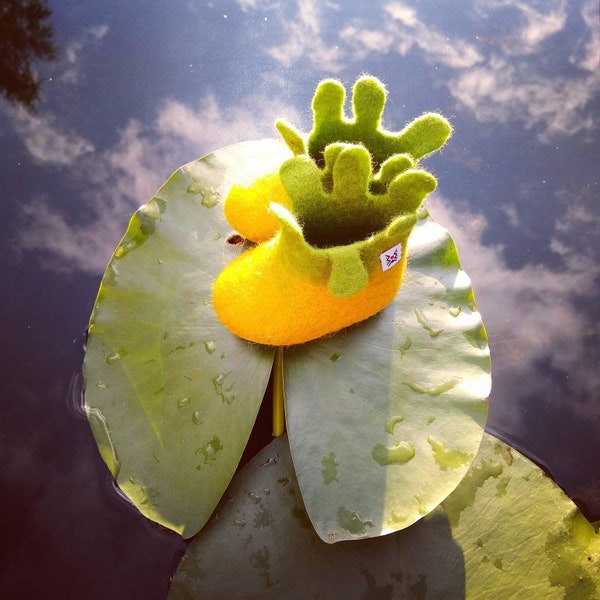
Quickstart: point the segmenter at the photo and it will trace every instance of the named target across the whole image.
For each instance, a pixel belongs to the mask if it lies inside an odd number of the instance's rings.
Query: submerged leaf
[[[292,598],[440,598],[486,599],[492,596],[502,598],[600,598],[600,536],[560,489],[538,467],[504,443],[485,433],[479,452],[459,487],[435,510],[412,527],[384,537],[330,545],[317,538],[304,508],[285,435],[277,439],[260,452],[236,477],[227,492],[227,497],[207,526],[193,541],[173,578],[168,600],[187,600],[193,598],[269,599]],[[350,511],[342,513],[356,529],[368,526]],[[329,455],[326,470],[330,476],[335,463]]]
[[[197,532],[210,516],[233,475],[248,438],[265,391],[273,360],[273,350],[250,344],[231,334],[218,320],[211,304],[211,284],[225,264],[241,252],[241,247],[227,242],[230,230],[220,205],[232,182],[273,171],[290,154],[281,143],[267,141],[233,145],[179,168],[149,202],[136,211],[106,270],[90,322],[85,365],[85,402],[93,432],[103,457],[121,489],[145,516],[188,537]]]

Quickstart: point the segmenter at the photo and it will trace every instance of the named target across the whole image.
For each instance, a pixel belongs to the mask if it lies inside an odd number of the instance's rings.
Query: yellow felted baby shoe
[[[406,243],[416,219],[416,212],[425,196],[436,188],[436,179],[417,165],[418,158],[442,146],[452,131],[449,125],[440,115],[430,114],[416,120],[399,133],[388,132],[379,127],[386,93],[378,80],[364,77],[357,82],[354,92],[355,119],[351,121],[343,118],[343,87],[337,82],[327,81],[319,85],[314,99],[315,125],[308,139],[308,153],[302,136],[286,123],[278,122],[278,129],[296,156],[284,162],[278,172],[264,176],[250,185],[233,185],[225,203],[225,215],[240,234],[259,244],[245,252],[224,269],[213,285],[213,305],[221,322],[236,335],[254,342],[277,346],[302,343],[334,332],[376,314],[393,300],[401,283],[406,261]]]
[[[224,212],[228,221],[237,232],[245,238],[257,243],[267,240],[274,236],[278,229],[279,224],[274,214],[269,210],[269,205],[273,202],[290,209],[291,201],[282,184],[278,173],[270,173],[248,184],[239,183],[232,186],[224,202]]]

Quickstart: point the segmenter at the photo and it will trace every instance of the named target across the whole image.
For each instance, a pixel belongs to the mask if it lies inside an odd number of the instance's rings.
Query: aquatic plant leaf
[[[370,319],[332,336],[286,350],[284,361],[287,424],[292,454],[307,511],[320,537],[328,542],[378,536],[407,527],[434,509],[460,482],[476,455],[485,422],[491,380],[489,351],[484,326],[476,307],[470,281],[460,265],[456,248],[450,234],[423,212],[408,241],[408,264],[401,289],[391,305]]]
[[[85,401],[90,423],[101,453],[121,489],[145,516],[188,537],[197,532],[209,517],[233,475],[248,438],[267,385],[274,351],[239,340],[220,324],[211,305],[211,284],[227,262],[239,254],[243,248],[227,243],[230,227],[224,219],[221,203],[232,182],[274,171],[291,153],[279,142],[267,141],[238,144],[218,151],[178,169],[149,202],[136,211],[104,274],[90,322],[85,365]]]
[[[600,598],[600,536],[559,488],[537,466],[498,439],[484,433],[479,452],[459,487],[435,510],[408,529],[386,536],[331,545],[323,542],[316,535],[306,514],[285,435],[265,447],[234,479],[214,517],[190,545],[172,581],[168,600],[187,600],[193,598],[238,598],[264,600],[286,598],[467,598],[471,599],[502,598]]]

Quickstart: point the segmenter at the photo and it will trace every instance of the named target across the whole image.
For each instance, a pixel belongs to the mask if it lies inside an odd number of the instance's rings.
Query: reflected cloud
[[[580,46],[576,48],[571,57],[571,62],[579,68],[590,71],[597,71],[600,67],[600,22],[599,9],[597,0],[587,0],[582,7],[581,12],[581,16],[588,30],[587,39],[582,40]]]
[[[130,216],[139,206],[149,200],[174,169],[201,155],[232,143],[255,138],[278,137],[273,124],[273,114],[281,114],[296,122],[301,122],[295,109],[265,98],[246,98],[242,104],[226,107],[219,105],[213,95],[207,95],[195,109],[175,100],[164,100],[153,124],[147,126],[136,120],[131,120],[121,132],[117,143],[103,152],[82,156],[93,149],[75,135],[58,140],[64,147],[61,154],[51,149],[48,135],[43,144],[32,145],[37,153],[59,166],[68,166],[68,162],[59,162],[60,155],[79,159],[77,172],[72,174],[85,190],[77,201],[81,208],[77,222],[42,198],[38,198],[24,205],[23,218],[28,225],[21,230],[18,240],[20,250],[39,252],[42,263],[46,268],[61,272],[102,273],[119,240],[123,235]],[[73,149],[68,146],[69,139],[75,143]],[[30,138],[24,135],[24,143],[30,143]]]
[[[337,10],[337,6],[331,3],[325,3],[314,0],[297,0],[294,14],[289,17],[279,14],[280,27],[286,40],[283,44],[267,48],[267,54],[277,62],[288,68],[299,61],[304,60],[308,61],[313,68],[321,72],[338,73],[343,66],[341,49],[337,46],[325,43],[323,32],[323,26],[326,20],[323,15],[324,9]]]
[[[594,129],[599,125],[599,118],[588,106],[600,91],[600,74],[597,69],[599,57],[597,2],[594,10],[591,2],[586,2],[581,10],[585,26],[583,39],[573,39],[572,44],[575,60],[587,73],[575,73],[567,75],[565,69],[557,63],[554,72],[548,73],[548,68],[540,68],[539,56],[533,56],[544,42],[564,30],[567,24],[567,4],[565,0],[556,0],[540,2],[525,2],[517,0],[479,0],[475,5],[475,12],[481,20],[493,20],[500,9],[513,11],[514,15],[511,21],[517,25],[510,34],[486,40],[493,47],[484,63],[458,75],[448,86],[454,98],[480,121],[505,123],[519,121],[528,129],[540,130],[540,141],[547,142],[558,135],[574,135]],[[583,51],[574,52],[577,47],[584,47]]]
[[[158,134],[177,137],[190,144],[201,142],[203,151],[207,152],[234,142],[269,137],[277,137],[273,115],[279,115],[293,122],[300,122],[298,112],[293,108],[276,99],[269,99],[265,97],[244,98],[240,104],[226,108],[221,107],[213,94],[208,94],[198,107],[190,107],[181,102],[171,99],[164,101],[155,124]]]
[[[571,79],[561,75],[546,77],[540,75],[538,70],[525,63],[493,56],[487,63],[464,72],[449,84],[450,92],[462,107],[472,112],[476,119],[483,122],[504,123],[521,121],[526,129],[539,129],[541,141],[547,142],[557,135],[572,135],[596,129],[600,123],[598,115],[588,106],[600,91],[600,74],[596,73],[577,79]]]
[[[89,141],[73,132],[63,128],[57,124],[55,118],[49,114],[33,114],[20,107],[8,110],[17,132],[21,138],[27,150],[35,161],[39,163],[61,166],[68,166],[83,155],[88,154],[94,150],[94,145]]]
[[[96,45],[103,40],[109,32],[109,28],[105,23],[87,28],[77,39],[70,42],[65,48],[61,63],[62,73],[56,78],[60,81],[71,84],[77,83],[81,76],[81,62],[82,56],[89,47]]]
[[[600,265],[595,257],[600,240],[600,216],[586,193],[574,201],[572,194],[562,219],[557,222],[552,239],[552,247],[558,254],[555,269],[528,264],[516,270],[508,268],[503,256],[503,246],[485,246],[481,240],[489,224],[483,215],[472,212],[465,204],[446,200],[439,195],[428,198],[427,207],[435,220],[446,227],[455,239],[464,268],[472,279],[478,306],[483,315],[490,340],[494,373],[493,393],[497,398],[514,399],[505,405],[495,403],[493,408],[503,421],[512,422],[514,430],[518,429],[519,414],[503,414],[513,409],[516,400],[536,395],[546,403],[565,402],[563,397],[552,397],[553,385],[549,375],[538,367],[543,362],[555,369],[569,373],[572,379],[576,373],[582,376],[570,384],[580,393],[569,399],[575,410],[590,418],[594,408],[587,399],[600,392],[600,374],[590,375],[588,363],[584,360],[589,353],[588,340],[590,333],[596,326],[578,307],[578,300],[595,301],[600,275]],[[600,407],[596,407],[596,417],[600,416]]]
[[[414,49],[422,51],[426,61],[459,69],[468,68],[482,61],[483,57],[474,45],[467,42],[454,35],[450,36],[420,19],[414,8],[400,2],[393,2],[385,5],[381,21],[383,25],[376,28],[368,28],[363,21],[356,21],[342,29],[340,37],[348,46],[354,60],[363,60],[373,54],[387,54],[392,51],[404,56]]]
[[[236,0],[236,2],[243,12],[247,12],[249,10],[255,9],[257,6],[258,0]]]
[[[513,12],[516,26],[509,35],[502,38],[501,42],[502,50],[505,55],[517,55],[530,54],[538,50],[539,45],[553,35],[563,30],[567,20],[567,8],[566,0],[478,0],[474,4],[475,13],[484,20],[497,18],[492,14],[502,9]]]
[[[589,105],[600,91],[600,73],[598,69],[600,52],[597,3],[588,0],[580,11],[585,27],[582,39],[572,40],[571,62],[585,71],[567,75],[562,67],[549,74],[547,68],[540,68],[539,56],[535,54],[543,44],[565,29],[567,22],[566,0],[554,0],[550,2],[524,2],[517,0],[481,0],[476,2],[473,15],[482,25],[494,21],[500,10],[512,12],[510,23],[516,24],[509,34],[494,32],[492,25],[484,38],[473,43],[455,31],[441,29],[431,24],[430,19],[402,1],[385,4],[378,26],[370,28],[365,19],[356,19],[342,27],[340,35],[343,51],[357,61],[393,53],[403,56],[416,49],[428,64],[447,66],[456,72],[446,83],[459,108],[469,110],[480,122],[503,123],[522,122],[526,129],[539,129],[541,141],[547,142],[557,135],[572,135],[593,130],[599,125],[599,118]]]

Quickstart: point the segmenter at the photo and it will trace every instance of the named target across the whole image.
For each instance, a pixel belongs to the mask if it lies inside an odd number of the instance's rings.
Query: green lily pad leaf
[[[90,321],[85,364],[85,401],[90,424],[102,455],[122,491],[145,516],[188,537],[196,533],[209,518],[232,477],[245,446],[267,386],[273,360],[273,350],[252,345],[231,334],[218,320],[211,305],[211,284],[227,262],[241,252],[241,248],[228,242],[230,230],[220,205],[232,182],[273,171],[291,154],[280,142],[266,141],[238,144],[218,151],[178,169],[151,200],[134,213],[126,233],[110,261],[104,275]]]
[[[307,511],[320,537],[327,542],[378,536],[407,527],[431,511],[457,487],[475,457],[483,432],[491,380],[489,351],[485,330],[474,301],[470,280],[460,265],[455,245],[449,233],[424,213],[408,240],[408,264],[403,284],[394,302],[376,316],[336,335],[287,350],[284,359],[286,390],[286,416],[292,455]]]
[[[434,511],[409,528],[387,536],[331,545],[317,538],[305,510],[285,435],[265,447],[235,478],[216,514],[190,545],[172,581],[168,600],[188,600],[194,598],[238,598],[267,600],[285,598],[453,598],[484,599],[492,596],[502,598],[600,598],[600,536],[559,488],[537,466],[510,447],[485,433],[479,452],[459,487]]]

